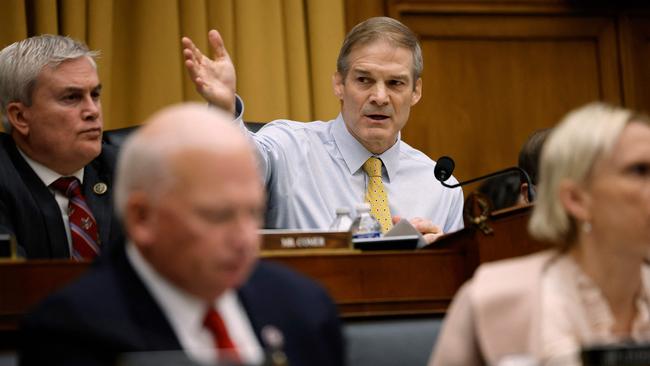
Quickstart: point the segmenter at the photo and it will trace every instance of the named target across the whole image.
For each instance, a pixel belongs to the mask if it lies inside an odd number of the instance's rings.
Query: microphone
[[[442,156],[436,161],[436,165],[434,171],[436,179],[440,181],[444,186],[448,187],[444,182],[450,178],[455,168],[455,163],[450,157],[446,156]]]
[[[526,171],[518,167],[510,167],[485,175],[476,178],[450,185],[445,183],[451,176],[455,167],[453,159],[447,156],[441,156],[436,162],[434,173],[436,179],[440,181],[442,185],[448,188],[455,188],[496,176],[505,174],[511,172],[517,172],[522,176],[523,176],[527,184],[527,190],[530,203],[535,200],[535,193],[532,187],[532,183],[530,178]]]

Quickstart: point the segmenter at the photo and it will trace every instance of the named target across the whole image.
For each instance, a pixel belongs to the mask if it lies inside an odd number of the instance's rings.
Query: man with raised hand
[[[400,217],[408,218],[430,244],[445,232],[455,231],[463,227],[462,214],[463,198],[462,191],[445,189],[434,177],[435,162],[400,139],[400,132],[407,122],[411,107],[420,100],[422,89],[421,73],[423,66],[420,44],[413,32],[395,19],[380,17],[366,20],[355,27],[346,36],[337,61],[337,71],[333,77],[334,92],[341,102],[341,112],[336,119],[326,122],[301,123],[287,120],[276,120],[250,136],[255,140],[268,196],[267,213],[265,226],[269,228],[328,228],[338,207],[352,207],[367,200],[386,233]],[[236,79],[234,67],[218,32],[213,30],[207,35],[215,57],[204,56],[189,38],[183,38],[185,64],[200,94],[210,103],[234,113],[241,123],[244,103],[236,96]]]

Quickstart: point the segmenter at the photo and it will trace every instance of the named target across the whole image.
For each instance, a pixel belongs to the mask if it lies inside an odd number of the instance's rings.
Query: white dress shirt
[[[228,290],[216,300],[214,304],[210,304],[187,293],[170,282],[155,270],[142,256],[132,243],[128,243],[126,249],[127,257],[133,267],[166,316],[182,347],[188,356],[195,361],[206,364],[215,364],[218,358],[218,351],[214,346],[213,335],[204,327],[203,322],[209,305],[214,306],[223,319],[230,337],[235,345],[240,359],[245,364],[261,364],[264,359],[264,353],[256,337],[249,319],[234,290]]]
[[[266,125],[255,134],[250,133],[259,153],[261,170],[267,189],[268,197],[265,228],[289,229],[327,229],[334,220],[336,208],[344,207],[353,208],[364,199],[368,178],[362,168],[363,163],[373,154],[364,148],[347,130],[343,119],[341,115],[329,122],[317,121],[306,123],[284,120],[276,120]],[[464,200],[461,188],[450,189],[441,185],[434,175],[435,162],[424,154],[400,140],[399,135],[396,143],[385,152],[377,156],[383,161],[382,178],[392,216],[398,215],[407,219],[418,217],[430,220],[442,228],[445,233],[456,231],[463,228],[462,212]],[[243,103],[238,98],[239,124],[245,129],[242,121]],[[452,176],[447,183],[452,184],[458,182]]]

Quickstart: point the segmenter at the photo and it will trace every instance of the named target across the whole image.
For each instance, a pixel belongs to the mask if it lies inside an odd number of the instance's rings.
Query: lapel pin
[[[106,193],[108,188],[106,184],[102,182],[98,183],[96,183],[93,187],[93,192],[98,195],[102,195]]]

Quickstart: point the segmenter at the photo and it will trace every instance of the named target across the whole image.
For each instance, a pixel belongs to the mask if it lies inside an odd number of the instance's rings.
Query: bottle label
[[[379,238],[381,235],[381,233],[377,231],[372,232],[356,233],[353,235],[353,239],[358,239],[375,238]]]

